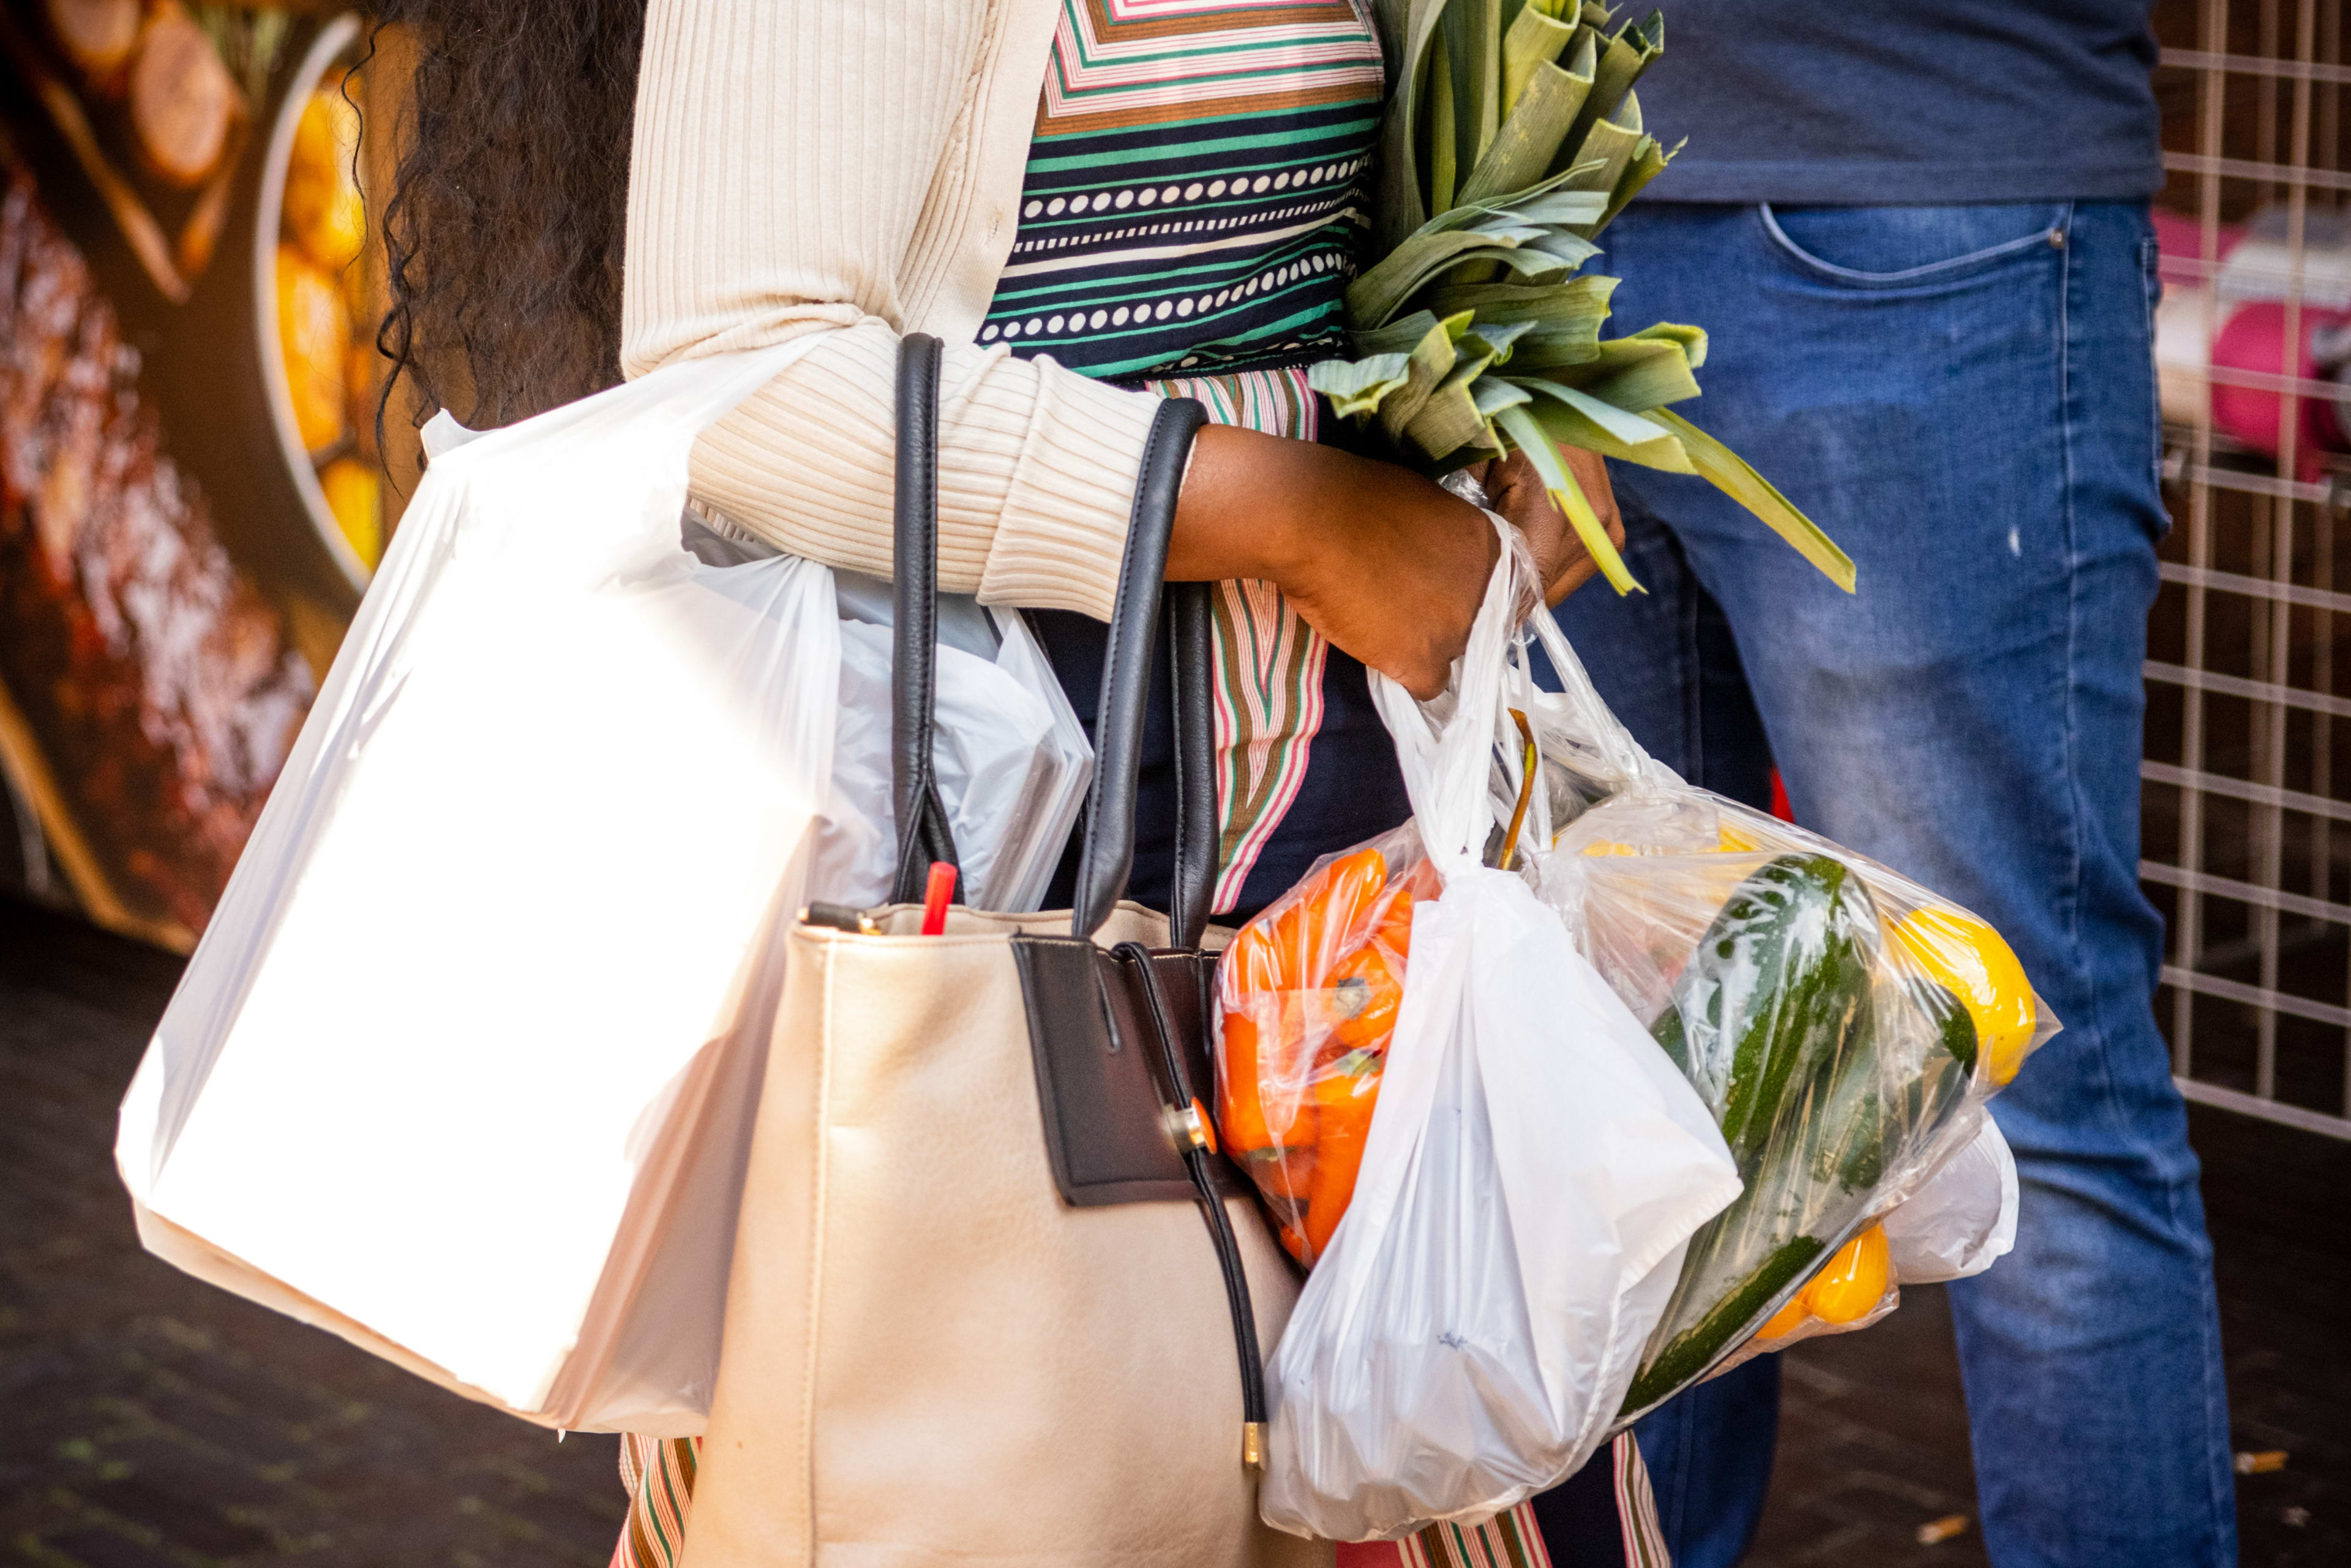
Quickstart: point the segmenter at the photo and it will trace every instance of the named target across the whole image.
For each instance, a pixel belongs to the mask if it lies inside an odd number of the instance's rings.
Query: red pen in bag
[[[947,911],[957,880],[957,868],[948,862],[933,862],[929,869],[925,899],[921,935],[935,936],[944,934]]]

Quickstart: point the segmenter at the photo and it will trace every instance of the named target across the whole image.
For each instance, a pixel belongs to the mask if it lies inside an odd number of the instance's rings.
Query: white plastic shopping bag
[[[1986,1113],[1974,1138],[1928,1176],[1914,1194],[1884,1216],[1891,1272],[1903,1284],[1926,1284],[1964,1279],[1981,1273],[2014,1248],[2020,1194],[2014,1157],[1996,1122]]]
[[[1513,736],[1504,679],[1524,565],[1506,548],[1450,692],[1426,708],[1378,676],[1373,690],[1396,742],[1418,829],[1443,883],[1440,896],[1414,905],[1410,960],[1377,1106],[1351,1204],[1309,1281],[1268,1367],[1273,1419],[1261,1507],[1268,1522],[1294,1532],[1347,1540],[1396,1537],[1434,1521],[1479,1521],[1571,1475],[1604,1438],[1680,1267],[1687,1238],[1740,1191],[1727,1150],[1704,1106],[1520,875],[1480,863],[1497,816],[1496,744]]]
[[[149,1249],[214,1282],[330,1329],[444,1385],[552,1427],[698,1431],[714,1368],[751,1100],[778,982],[768,934],[798,907],[811,835],[828,800],[840,643],[831,574],[790,557],[714,570],[679,548],[688,453],[696,434],[802,351],[807,341],[681,365],[442,452],[424,477],[122,1107],[117,1156]]]

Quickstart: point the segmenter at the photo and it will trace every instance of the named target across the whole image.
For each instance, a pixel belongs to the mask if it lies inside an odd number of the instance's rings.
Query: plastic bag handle
[[[937,415],[942,344],[930,335],[909,334],[902,341],[896,392],[898,434],[893,507],[893,800],[899,837],[892,902],[911,903],[924,900],[929,868],[937,862],[959,867],[949,822],[936,790],[934,742],[935,704],[937,480]]]

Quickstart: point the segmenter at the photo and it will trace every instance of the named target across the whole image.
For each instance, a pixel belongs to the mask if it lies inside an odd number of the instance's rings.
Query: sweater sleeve
[[[997,247],[978,287],[991,281],[1010,242],[1011,207],[977,190],[971,139],[1008,120],[1007,92],[1025,92],[1032,114],[1036,76],[998,57],[1018,0],[895,0],[889,5],[844,5],[836,0],[651,0],[638,92],[624,264],[622,369],[631,378],[681,358],[758,347],[812,331],[825,339],[703,437],[693,453],[692,481],[698,498],[778,547],[834,565],[889,576],[894,464],[894,381],[899,327],[960,273],[972,292],[971,235]],[[991,601],[1109,615],[1155,397],[1105,386],[1051,363],[950,340],[943,365],[939,461],[941,585]]]

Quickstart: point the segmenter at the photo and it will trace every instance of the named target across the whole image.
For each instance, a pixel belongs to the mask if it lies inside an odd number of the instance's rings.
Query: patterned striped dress
[[[1383,93],[1378,37],[1351,0],[1063,0],[1026,175],[1019,233],[979,338],[1100,379],[1201,400],[1216,421],[1309,441],[1323,434],[1304,367],[1344,350],[1343,299],[1364,226],[1364,194]],[[1262,581],[1220,583],[1214,601],[1221,866],[1214,906],[1221,913],[1257,907],[1294,882],[1315,856],[1386,830],[1408,813],[1360,664],[1334,652]],[[1099,629],[1072,615],[1036,617],[1079,712],[1092,715]],[[1147,835],[1138,846],[1136,895],[1151,903],[1160,862]],[[1147,756],[1141,820],[1154,821],[1154,795],[1170,758]],[[1275,854],[1267,847],[1304,796],[1309,803]]]
[[[1358,0],[1063,0],[1025,179],[1020,227],[978,340],[1106,380],[1200,400],[1216,422],[1308,441],[1324,434],[1304,367],[1343,350],[1343,298],[1364,226],[1365,186],[1384,90],[1378,38]],[[1215,908],[1249,910],[1282,892],[1318,856],[1391,828],[1408,815],[1385,732],[1371,708],[1362,666],[1325,643],[1263,581],[1217,584],[1214,618],[1221,865]],[[1339,1547],[1342,1568],[1668,1568],[1637,1447],[1628,1433],[1566,1485],[1481,1527],[1433,1526],[1404,1542]],[[632,1507],[611,1568],[674,1568],[687,1524],[700,1440],[623,1437],[620,1465]],[[1081,616],[1033,616],[1081,715],[1092,711],[1102,631]],[[1141,820],[1152,821],[1154,777],[1172,772],[1163,735],[1157,758],[1146,745]],[[1136,895],[1149,904],[1153,845],[1138,836]]]

